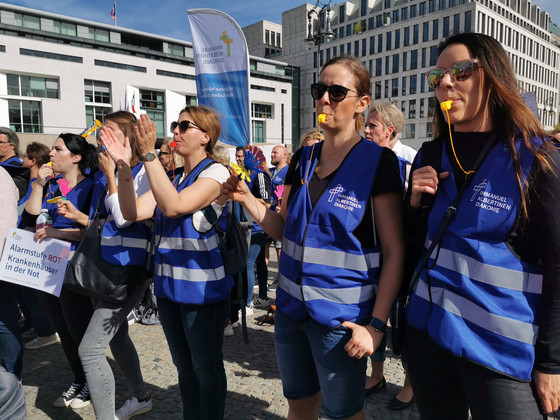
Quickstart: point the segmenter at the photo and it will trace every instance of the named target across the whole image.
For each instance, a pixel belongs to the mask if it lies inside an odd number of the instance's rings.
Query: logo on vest
[[[330,195],[328,201],[332,203],[336,195],[336,199],[334,203],[334,206],[353,212],[354,209],[361,209],[363,204],[360,204],[356,197],[351,196],[346,194],[342,194],[344,188],[340,183],[336,186],[328,191]]]
[[[507,212],[512,209],[512,205],[507,202],[512,200],[507,197],[496,194],[486,191],[488,184],[486,178],[480,183],[473,186],[473,194],[470,200],[471,202],[475,201],[475,206],[488,211],[498,214],[503,210]]]

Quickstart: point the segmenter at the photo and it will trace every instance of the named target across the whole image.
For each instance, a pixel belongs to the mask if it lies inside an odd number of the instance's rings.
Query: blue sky
[[[117,7],[118,26],[171,37],[191,41],[186,10],[190,8],[211,8],[221,10],[229,14],[243,27],[264,19],[281,24],[282,12],[305,3],[305,0],[277,0],[273,1],[259,0],[151,0],[117,0]],[[113,0],[17,0],[5,2],[12,4],[108,24],[112,24],[110,13],[113,6]],[[538,5],[549,12],[553,21],[560,26],[560,0],[533,0],[533,4]],[[334,0],[333,4],[339,3],[339,0]]]

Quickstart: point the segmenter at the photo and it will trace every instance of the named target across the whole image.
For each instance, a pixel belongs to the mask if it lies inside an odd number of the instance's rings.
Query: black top
[[[550,159],[554,173],[547,173],[540,169],[536,161],[529,174],[528,207],[528,219],[519,221],[511,232],[508,242],[512,249],[522,260],[542,265],[544,270],[543,280],[542,301],[538,317],[539,331],[536,347],[535,369],[547,373],[560,374],[560,217],[560,199],[560,151],[557,146],[550,151]],[[492,133],[457,133],[453,133],[453,140],[457,156],[463,168],[467,171],[471,170],[482,148]],[[407,236],[411,234],[418,222],[419,212],[409,207],[410,199],[408,194],[404,207]],[[454,177],[458,188],[464,183],[465,177],[454,157],[450,142],[446,140],[445,145],[453,171]],[[416,159],[412,166],[410,181],[413,173],[419,163]]]
[[[371,193],[371,197],[386,193],[397,192],[402,195],[402,185],[397,157],[390,149],[384,148],[381,154],[375,175]],[[371,200],[368,200],[364,213],[364,217],[353,233],[358,239],[363,247],[370,248],[374,246],[374,238],[372,237],[373,227],[373,223],[371,207]],[[298,149],[294,154],[285,178],[285,185],[290,185],[291,188],[287,204],[288,205],[296,192],[302,184],[300,174],[300,162],[302,150]],[[314,206],[333,180],[338,170],[337,169],[321,180],[314,172],[309,183],[309,191],[312,204]]]

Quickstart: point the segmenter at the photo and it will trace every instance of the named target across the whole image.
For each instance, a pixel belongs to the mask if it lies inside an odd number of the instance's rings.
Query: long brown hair
[[[200,105],[198,106],[188,106],[181,110],[179,115],[185,112],[189,113],[192,118],[194,123],[208,134],[211,140],[206,145],[205,150],[208,157],[212,158],[214,146],[220,136],[221,128],[217,114],[217,111],[210,107]]]
[[[477,33],[462,33],[450,37],[440,44],[438,50],[438,55],[442,53],[444,49],[453,44],[462,44],[466,46],[473,58],[477,58],[480,64],[480,71],[484,71],[484,81],[489,91],[488,104],[493,122],[494,129],[499,129],[503,134],[503,140],[512,159],[515,170],[517,182],[521,197],[521,203],[522,215],[527,219],[528,193],[526,186],[526,178],[523,173],[516,147],[516,142],[521,140],[527,149],[531,151],[535,156],[541,169],[547,171],[553,171],[549,158],[549,147],[546,142],[542,147],[538,139],[545,139],[547,136],[539,120],[533,113],[519,93],[513,67],[507,54],[500,43],[492,37]],[[441,110],[438,106],[434,115],[434,136],[447,136],[447,124]]]
[[[110,120],[116,123],[123,132],[126,137],[128,137],[132,151],[131,163],[131,167],[135,166],[141,161],[143,157],[138,147],[134,129],[137,120],[134,114],[127,111],[122,110],[105,115],[105,121]]]

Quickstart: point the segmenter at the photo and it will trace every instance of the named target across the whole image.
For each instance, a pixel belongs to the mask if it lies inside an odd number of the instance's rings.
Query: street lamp
[[[322,41],[330,42],[334,37],[334,33],[331,28],[330,16],[332,0],[329,0],[328,3],[323,3],[319,0],[317,0],[316,5],[308,13],[308,33],[305,42],[307,49],[311,49],[315,45],[317,45],[317,59],[318,67],[320,64],[320,48]],[[317,20],[317,24],[315,34],[313,31],[313,27],[312,20],[314,14]],[[325,18],[325,24],[323,29],[322,19]]]

